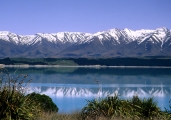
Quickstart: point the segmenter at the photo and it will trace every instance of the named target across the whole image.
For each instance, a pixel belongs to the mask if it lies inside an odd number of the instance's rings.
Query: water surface
[[[137,95],[142,98],[154,97],[157,102],[159,107],[164,110],[164,107],[168,108],[169,104],[169,100],[171,99],[171,68],[110,68],[106,67],[102,68],[90,68],[68,67],[46,68],[37,68],[31,67],[33,68],[8,68],[11,74],[17,69],[17,72],[14,74],[28,74],[32,81],[29,87],[29,92],[36,92],[50,96],[55,103],[56,103],[59,108],[59,112],[71,112],[76,110],[80,110],[87,104],[86,100],[89,100],[95,98],[97,99],[105,96],[118,94],[122,99],[128,99],[135,95]]]

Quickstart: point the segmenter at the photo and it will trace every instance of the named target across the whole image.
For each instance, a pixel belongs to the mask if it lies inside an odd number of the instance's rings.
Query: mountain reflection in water
[[[113,84],[99,85],[100,86],[95,85],[91,85],[73,84],[35,84],[31,84],[31,87],[29,87],[29,92],[37,92],[42,94],[46,94],[50,96],[63,97],[101,97],[117,95],[125,97],[131,97],[137,95],[141,97],[151,97],[149,96],[156,97],[162,97],[170,95],[171,89],[170,91],[171,86],[163,85],[146,85],[136,84],[138,85],[131,84],[121,85],[117,84]]]

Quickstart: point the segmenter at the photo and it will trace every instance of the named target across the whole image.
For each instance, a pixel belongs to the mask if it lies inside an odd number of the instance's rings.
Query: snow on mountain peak
[[[158,31],[168,32],[167,31],[169,30],[165,27],[161,27],[159,28],[155,29]]]
[[[8,38],[9,31],[0,31],[0,39],[4,40],[9,41],[9,36]]]
[[[19,43],[19,36],[18,35],[14,33],[10,33],[9,31],[1,31],[0,34],[0,39],[2,39],[10,42],[10,41],[17,44]]]
[[[8,35],[9,33],[9,31],[0,31],[0,35]]]
[[[58,32],[60,33],[53,34],[57,39],[63,43],[68,42],[74,43],[79,42],[82,40],[84,41],[89,35],[92,35],[88,33],[74,32]]]

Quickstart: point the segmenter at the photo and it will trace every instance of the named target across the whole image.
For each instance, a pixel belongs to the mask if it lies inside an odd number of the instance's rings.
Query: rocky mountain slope
[[[129,57],[152,56],[171,56],[171,32],[169,29],[162,27],[164,28],[160,28],[153,30],[147,30],[143,29],[134,31],[126,28],[122,30],[118,29],[111,29],[106,31],[98,32],[94,34],[77,32],[70,32],[48,33],[38,33],[34,35],[18,35],[14,33],[11,33],[7,31],[0,31],[0,58],[7,57],[94,57]]]

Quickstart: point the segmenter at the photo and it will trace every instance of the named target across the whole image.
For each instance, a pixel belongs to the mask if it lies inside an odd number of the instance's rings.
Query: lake
[[[80,110],[87,104],[86,100],[90,100],[94,98],[98,99],[109,95],[113,95],[117,94],[124,99],[128,99],[135,95],[137,95],[142,98],[154,97],[154,98],[158,103],[158,105],[163,111],[165,106],[167,109],[169,105],[169,101],[171,98],[171,68],[125,68],[93,67],[55,67],[49,68],[51,67],[38,68],[34,67],[26,68],[13,68],[11,67],[6,69],[12,74],[16,71],[15,74],[28,74],[28,77],[33,80],[29,85],[28,92],[36,92],[50,96],[55,103],[56,103],[59,108],[59,113],[66,113],[75,111]]]

